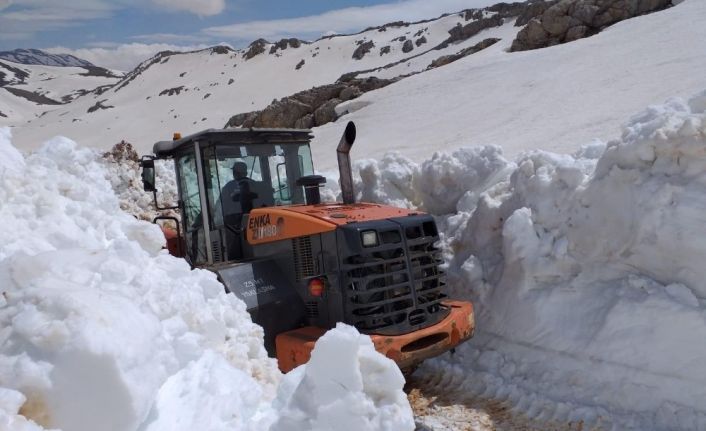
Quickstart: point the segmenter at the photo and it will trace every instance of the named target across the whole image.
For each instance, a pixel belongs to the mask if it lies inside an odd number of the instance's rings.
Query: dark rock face
[[[531,4],[519,15],[515,23],[515,26],[523,26],[528,24],[532,19],[542,15],[547,9],[557,3],[560,0],[552,0],[550,1],[542,1]]]
[[[185,87],[183,86],[179,86],[177,87],[171,88],[163,90],[159,93],[159,96],[162,96],[167,95],[165,96],[179,95],[181,91],[183,91]]]
[[[305,64],[305,60],[303,59],[295,66],[295,70],[300,70]]]
[[[94,105],[89,108],[88,107],[87,113],[92,113],[100,109],[107,109],[114,108],[114,106],[107,105],[107,106],[102,103],[108,100],[106,99],[98,101],[95,105]]]
[[[407,53],[411,52],[414,48],[414,44],[413,44],[412,40],[406,40],[403,45],[402,49],[403,53]]]
[[[483,10],[481,9],[470,9],[465,11],[464,16],[464,20],[466,21],[475,20],[479,20],[483,18]]]
[[[10,92],[16,96],[23,98],[31,102],[42,105],[61,105],[62,102],[49,98],[41,94],[34,92],[29,91],[14,87],[5,87],[6,91]]]
[[[605,28],[620,21],[644,14],[664,9],[672,5],[672,0],[562,0],[546,4],[550,5],[543,10],[541,4],[536,4],[527,9],[537,13],[535,17],[529,19],[526,26],[519,32],[511,47],[511,51],[520,51],[541,48],[572,41],[593,35]],[[520,16],[518,23],[528,17]]]
[[[375,47],[374,41],[359,41],[359,45],[354,52],[352,56],[355,60],[360,60]]]
[[[339,97],[341,101],[346,101],[354,99],[358,97],[363,94],[363,93],[360,88],[359,88],[355,86],[351,86],[344,88],[340,93],[338,97]]]
[[[308,114],[303,117],[295,121],[294,128],[299,129],[309,129],[315,126],[314,118],[313,114]]]
[[[101,67],[93,66],[82,66],[87,71],[79,75],[84,76],[94,76],[98,77],[117,78],[121,77],[111,71],[107,69]]]
[[[354,99],[366,92],[386,86],[397,80],[387,80],[375,78],[353,79],[313,88],[273,102],[263,110],[238,114],[231,117],[225,127],[246,127],[309,128],[329,123],[338,119],[334,108],[341,102]]]
[[[278,128],[285,127],[292,127],[296,120],[312,112],[312,107],[293,98],[285,98],[272,104],[263,110],[259,116],[254,119],[253,124],[249,127],[274,127]]]
[[[391,48],[388,44],[388,46],[385,46],[380,49],[380,56],[387,54],[388,54],[391,52]]]
[[[422,37],[416,40],[415,43],[416,46],[419,47],[422,45],[427,43],[427,41],[426,37],[422,36]]]
[[[502,25],[504,21],[501,15],[497,14],[490,17],[477,19],[465,25],[458,24],[457,26],[449,30],[450,37],[441,44],[442,49],[450,45],[450,44],[466,40],[475,35],[488,28],[497,27]]]
[[[496,13],[504,18],[519,17],[528,14],[532,14],[530,18],[537,16],[537,12],[530,12],[538,6],[542,8],[542,12],[553,3],[559,0],[530,0],[526,2],[502,3],[498,3],[485,9],[488,11]],[[527,21],[529,21],[528,17]]]
[[[249,113],[245,113],[237,114],[231,117],[229,120],[228,124],[232,124],[231,128],[232,127],[239,127],[243,125],[248,119],[252,114],[251,112]]]
[[[285,38],[287,39],[282,39],[274,44],[270,49],[269,54],[275,54],[279,50],[285,50],[289,47],[294,48],[300,48],[303,42],[299,39],[295,38]]]
[[[244,54],[244,58],[247,60],[253,59],[252,58],[265,52],[265,47],[269,42],[263,39],[258,39],[250,44],[248,51]]]
[[[318,108],[316,110],[314,113],[314,120],[316,125],[321,125],[329,123],[334,121],[337,119],[337,115],[335,111],[335,107],[342,102],[340,99],[335,98],[330,100],[326,102]]]
[[[475,45],[464,49],[455,54],[442,56],[433,61],[426,69],[430,69],[443,66],[458,60],[462,58],[480,51],[500,41],[500,39],[496,38],[488,38]]]
[[[217,54],[218,55],[225,55],[230,53],[234,51],[230,48],[226,46],[220,45],[209,48],[211,49],[211,55]]]

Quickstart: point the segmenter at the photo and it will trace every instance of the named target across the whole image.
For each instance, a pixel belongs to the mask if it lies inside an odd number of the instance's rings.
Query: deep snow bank
[[[281,375],[263,348],[262,329],[252,323],[243,303],[225,291],[212,272],[190,269],[186,262],[162,252],[163,237],[159,229],[122,212],[113,188],[132,178],[132,173],[111,183],[105,177],[121,170],[108,169],[97,153],[58,137],[25,159],[10,145],[8,129],[0,129],[0,262],[0,430],[32,430],[51,428],[70,430],[265,430],[281,416],[272,406]],[[403,425],[400,429],[414,429],[408,403],[401,393],[402,382],[384,389],[368,383],[397,370],[393,362],[365,348],[364,339],[355,350],[356,357],[343,356],[330,346],[352,338],[351,328],[332,331],[317,349],[329,350],[327,366],[298,371],[319,382],[335,363],[340,375],[356,376],[369,384],[328,395],[327,401],[342,407],[337,410],[329,409],[328,418],[334,420],[365,410],[370,423]],[[320,396],[316,385],[288,394],[289,410],[281,414],[284,419],[310,398]],[[329,404],[323,403],[297,415],[296,421],[325,416]]]
[[[25,169],[0,175],[0,283],[4,298],[0,313],[0,386],[21,392],[26,398],[20,413],[44,426],[71,429],[135,429],[146,420],[155,395],[169,377],[213,351],[225,358],[228,370],[239,371],[240,390],[247,391],[258,407],[267,409],[280,376],[273,361],[268,359],[262,345],[262,330],[251,322],[242,303],[224,292],[212,273],[191,270],[186,263],[161,252],[163,240],[160,230],[119,211],[118,202],[93,151],[77,149],[73,142],[58,137],[26,160]],[[246,424],[251,420],[246,409],[229,423]],[[248,386],[258,387],[259,393]]]
[[[706,276],[706,226],[703,222],[706,202],[706,91],[688,101],[674,99],[661,106],[653,106],[629,120],[620,139],[585,147],[572,156],[533,151],[522,155],[515,164],[487,156],[491,148],[461,150],[449,155],[440,154],[418,166],[407,162],[403,170],[413,174],[402,186],[373,175],[386,188],[401,189],[400,195],[413,196],[414,203],[439,215],[452,291],[477,301],[478,331],[474,340],[458,350],[457,356],[430,363],[425,372],[455,369],[467,374],[466,387],[470,392],[503,399],[539,419],[575,420],[609,429],[706,429],[706,343],[706,289],[702,283]],[[363,190],[372,182],[362,174]]]

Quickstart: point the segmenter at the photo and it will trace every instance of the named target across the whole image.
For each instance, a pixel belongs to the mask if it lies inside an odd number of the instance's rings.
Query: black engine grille
[[[433,325],[447,316],[448,310],[441,303],[447,296],[441,291],[444,286],[444,275],[439,266],[442,262],[440,251],[433,245],[439,238],[433,218],[426,216],[412,216],[401,219],[391,219],[377,230],[379,244],[375,247],[359,247],[359,252],[344,259],[342,263],[346,302],[346,321],[364,332],[390,335],[406,333]]]
[[[295,271],[295,276],[297,281],[314,276],[316,272],[312,250],[311,238],[308,236],[292,239],[292,247]]]

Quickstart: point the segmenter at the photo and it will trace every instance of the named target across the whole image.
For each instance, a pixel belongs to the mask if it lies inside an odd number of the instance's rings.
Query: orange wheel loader
[[[378,351],[395,361],[403,371],[412,370],[422,361],[448,351],[473,335],[475,323],[472,303],[450,300],[446,295],[440,253],[435,244],[439,238],[436,223],[431,216],[415,211],[371,203],[355,202],[349,154],[357,133],[354,124],[349,122],[337,148],[343,202],[321,203],[319,189],[326,179],[314,174],[310,145],[312,136],[309,130],[277,129],[209,129],[183,138],[175,134],[174,140],[155,143],[152,156],[144,156],[141,161],[144,190],[153,192],[156,208],[178,210],[179,218],[162,216],[156,219],[174,219],[177,230],[166,234],[170,253],[186,259],[192,266],[213,271],[229,292],[243,300],[254,322],[263,327],[267,352],[278,359],[280,370],[287,372],[307,361],[316,340],[339,321],[354,326],[362,333],[370,335]],[[155,160],[174,160],[179,199],[177,204],[165,207],[158,205],[155,182]]]

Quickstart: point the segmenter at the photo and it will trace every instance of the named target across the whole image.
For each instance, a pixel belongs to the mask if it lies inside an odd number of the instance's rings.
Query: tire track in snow
[[[459,368],[434,365],[428,363],[423,365],[412,375],[407,378],[406,392],[414,413],[417,426],[416,431],[494,431],[498,430],[517,431],[586,431],[590,428],[584,426],[583,422],[573,422],[563,423],[532,420],[522,414],[512,410],[511,406],[504,401],[473,395],[466,376]]]

